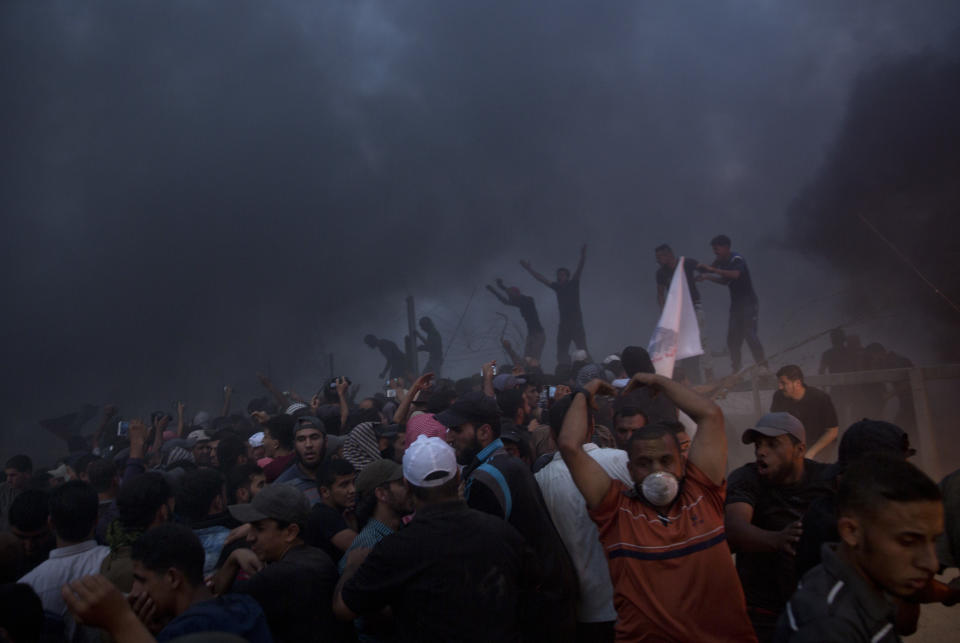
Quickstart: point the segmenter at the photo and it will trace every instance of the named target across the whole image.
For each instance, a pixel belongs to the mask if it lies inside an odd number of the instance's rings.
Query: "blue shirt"
[[[352,550],[360,548],[372,548],[385,537],[394,533],[392,529],[375,518],[371,518],[357,535],[340,560],[339,565],[339,571],[342,574],[346,562],[347,556]]]
[[[298,463],[294,460],[293,464],[277,477],[274,482],[280,484],[289,484],[294,486],[302,491],[312,505],[316,505],[320,500],[319,490],[315,479],[305,475],[301,470]]]
[[[740,275],[737,279],[729,280],[727,284],[730,290],[731,300],[731,308],[741,309],[757,305],[758,300],[752,285],[751,277],[746,263],[743,257],[737,253],[732,252],[726,261],[717,260],[713,263],[713,267],[723,270],[739,271]]]
[[[169,622],[157,635],[157,641],[162,643],[191,633],[220,632],[235,634],[253,643],[273,643],[273,639],[261,607],[252,597],[241,594],[228,594],[213,599],[196,603]]]

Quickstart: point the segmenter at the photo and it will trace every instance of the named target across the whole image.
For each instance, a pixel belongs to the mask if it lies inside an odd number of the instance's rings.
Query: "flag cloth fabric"
[[[661,316],[650,341],[648,351],[655,368],[656,373],[668,377],[673,377],[675,361],[703,354],[698,323],[684,268],[684,257],[680,257],[673,275]]]

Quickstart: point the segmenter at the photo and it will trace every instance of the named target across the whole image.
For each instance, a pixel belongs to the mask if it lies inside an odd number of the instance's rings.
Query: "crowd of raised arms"
[[[807,385],[797,364],[777,364],[778,389],[769,412],[732,437],[754,447],[755,460],[728,471],[728,425],[712,395],[721,386],[712,354],[679,363],[674,378],[657,375],[647,350],[632,345],[599,360],[588,353],[578,291],[587,253],[584,245],[576,270],[559,269],[553,282],[522,261],[530,275],[556,291],[559,313],[556,372],[540,368],[546,336],[533,298],[499,279],[487,287],[503,305],[517,307],[528,328],[523,348],[504,342],[510,365],[483,364],[481,374],[457,380],[443,378],[442,338],[428,317],[402,350],[393,342],[368,334],[363,342],[384,354],[387,391],[359,400],[349,377],[330,378],[307,400],[258,376],[267,393],[233,413],[229,386],[219,413],[156,412],[142,419],[123,417],[112,404],[100,409],[98,430],[69,440],[70,456],[36,469],[26,454],[6,458],[0,498],[0,641],[339,641],[681,641],[894,641],[916,630],[922,603],[960,601],[960,581],[940,582],[938,574],[954,575],[960,551],[960,475],[950,474],[939,485],[911,463],[909,394],[882,384],[821,390]],[[746,341],[758,366],[768,368],[757,330],[759,304],[745,260],[722,234],[710,241],[716,259],[710,266],[688,258],[683,261],[701,331],[706,321],[695,283],[708,279],[730,288],[728,344],[733,374],[743,371],[740,346]],[[832,373],[909,365],[909,360],[836,331],[819,370]],[[656,247],[656,297],[662,307],[679,260],[668,245]],[[839,417],[879,417],[876,399],[899,398],[895,422],[864,418],[841,429]],[[411,355],[418,350],[429,353],[425,370],[411,374]]]

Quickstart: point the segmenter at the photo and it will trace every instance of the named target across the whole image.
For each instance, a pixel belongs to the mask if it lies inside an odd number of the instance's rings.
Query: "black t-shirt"
[[[837,414],[830,396],[822,390],[808,386],[803,398],[796,400],[789,398],[780,391],[775,391],[770,410],[772,412],[787,412],[799,419],[804,426],[807,447],[811,446],[825,433],[826,429],[838,426]]]
[[[389,366],[390,373],[390,377],[402,377],[404,373],[406,361],[406,356],[404,352],[400,350],[396,343],[385,339],[380,339],[377,344],[380,351],[387,361]]]
[[[435,329],[427,332],[424,344],[421,348],[427,351],[430,360],[441,361],[443,357],[442,342],[442,335]]]
[[[696,273],[695,270],[699,262],[691,258],[684,258],[684,268],[685,274],[692,300],[695,304],[700,301],[700,295],[695,280]],[[655,278],[658,286],[663,286],[665,290],[664,297],[666,297],[666,291],[668,291],[676,269],[662,266],[656,271]]]
[[[520,641],[522,631],[532,632],[541,624],[529,621],[530,616],[525,607],[540,579],[535,557],[521,535],[505,521],[472,509],[460,501],[422,507],[407,527],[385,538],[376,545],[353,577],[348,580],[342,590],[342,599],[351,610],[359,614],[375,612],[387,605],[392,606],[402,640],[422,642],[473,641]]]
[[[580,306],[579,283],[579,278],[571,278],[562,284],[554,282],[549,285],[556,293],[558,304],[560,323],[562,325],[578,325],[582,324],[582,315]]]
[[[250,578],[236,583],[231,591],[252,596],[262,607],[276,643],[343,640],[335,634],[344,632],[345,628],[336,621],[332,613],[333,591],[338,579],[338,572],[330,557],[318,548],[300,545],[290,549],[281,560],[269,564]]]
[[[538,332],[542,332],[543,328],[540,321],[534,298],[531,296],[521,296],[510,301],[512,305],[518,307],[519,311],[527,326],[528,333]]]
[[[742,256],[737,253],[732,253],[726,261],[716,260],[712,265],[716,268],[724,270],[735,270],[740,272],[739,278],[728,281],[731,298],[731,308],[739,309],[751,307],[757,305],[758,300],[752,285],[752,281],[748,267]]]
[[[754,508],[752,524],[761,529],[778,531],[798,520],[802,520],[811,503],[817,499],[833,493],[834,481],[829,465],[804,459],[804,476],[802,481],[794,485],[775,486],[764,481],[757,473],[755,463],[749,463],[731,472],[728,479],[726,504],[747,503]],[[777,611],[781,610],[796,588],[795,558],[783,552],[739,552],[736,556],[736,564],[748,606]]]
[[[338,563],[343,554],[332,542],[332,538],[338,533],[349,528],[342,514],[335,509],[319,501],[312,508],[307,520],[304,539],[307,544],[320,549],[330,557],[334,563]]]

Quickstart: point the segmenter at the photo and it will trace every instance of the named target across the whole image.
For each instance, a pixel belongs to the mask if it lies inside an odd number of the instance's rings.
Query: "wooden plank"
[[[754,418],[758,420],[763,413],[762,411],[760,398],[759,377],[755,372],[751,377],[754,411]]]
[[[935,441],[933,434],[931,416],[925,383],[923,369],[915,368],[909,372],[916,418],[918,444],[916,446],[920,460],[921,466],[927,474],[936,479],[940,479],[940,474]]]
[[[819,375],[808,375],[804,377],[806,384],[820,388],[834,386],[901,382],[910,381],[910,374],[913,369],[907,368],[900,368]],[[919,368],[924,380],[945,379],[960,379],[960,364],[951,364]],[[774,390],[778,387],[776,377],[772,375],[761,375],[756,377],[757,384],[760,390]],[[732,390],[745,392],[752,390],[753,386],[752,382],[743,381]]]

